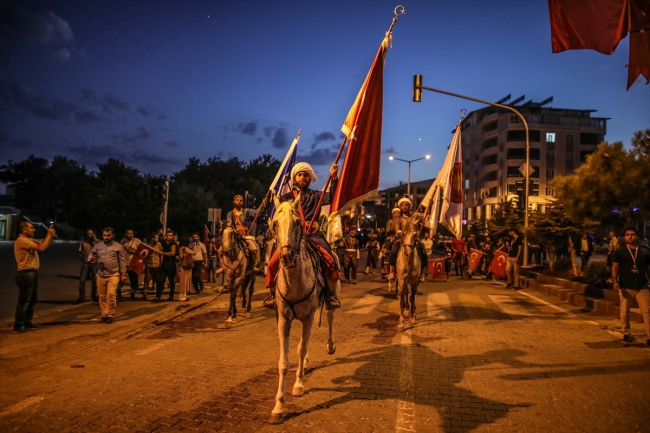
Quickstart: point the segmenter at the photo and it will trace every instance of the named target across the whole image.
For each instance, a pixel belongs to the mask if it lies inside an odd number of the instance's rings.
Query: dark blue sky
[[[302,129],[298,158],[312,162],[321,175],[332,162],[341,140],[341,126],[393,16],[396,1],[164,1],[10,1],[0,0],[0,163],[22,160],[31,154],[48,158],[65,154],[92,169],[109,157],[117,157],[146,173],[169,174],[182,168],[190,157],[238,157],[247,161],[267,152],[281,159],[297,130]],[[420,104],[411,102],[412,75],[423,74],[424,85],[495,101],[508,94],[538,101],[554,96],[553,107],[599,110],[593,115],[609,118],[607,140],[629,142],[633,132],[650,127],[650,87],[640,80],[626,92],[628,39],[623,40],[612,57],[585,50],[552,54],[547,2],[543,0],[406,1],[407,14],[399,18],[385,65],[383,147],[387,158],[382,161],[381,188],[406,180],[406,164],[387,160],[389,152],[408,160],[430,153],[433,159],[413,164],[412,180],[433,178],[440,168],[461,108],[476,109],[481,105],[428,92]]]

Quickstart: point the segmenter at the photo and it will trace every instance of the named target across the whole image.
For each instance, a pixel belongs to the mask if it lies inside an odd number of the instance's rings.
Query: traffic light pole
[[[523,265],[528,266],[528,248],[527,239],[528,225],[529,221],[528,216],[529,179],[530,175],[530,154],[529,131],[527,121],[521,113],[512,107],[475,98],[438,89],[422,86],[422,75],[415,75],[413,86],[413,102],[421,102],[421,96],[422,90],[426,90],[476,102],[508,110],[516,114],[521,120],[524,125],[526,136],[525,140],[526,146],[526,162],[525,185],[524,210],[524,236]]]

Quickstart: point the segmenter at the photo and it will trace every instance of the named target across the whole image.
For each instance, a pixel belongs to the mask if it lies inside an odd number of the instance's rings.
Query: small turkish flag
[[[490,271],[495,275],[501,278],[506,278],[506,273],[505,271],[506,267],[506,263],[508,255],[504,252],[497,250],[495,253],[494,257],[490,266]]]
[[[432,259],[428,260],[429,278],[433,280],[446,280],[445,265],[445,258],[440,258],[438,259]]]
[[[476,271],[480,263],[483,254],[484,253],[480,251],[472,248],[470,249],[469,258],[469,268],[472,272]]]
[[[151,252],[156,250],[144,243],[140,243],[133,255],[127,267],[128,270],[135,272],[139,275],[143,274],[144,263],[147,258]]]

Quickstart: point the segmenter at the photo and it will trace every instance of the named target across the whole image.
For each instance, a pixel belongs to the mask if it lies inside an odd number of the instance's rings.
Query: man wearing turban
[[[304,230],[315,215],[319,217],[321,210],[318,204],[323,192],[309,189],[310,184],[317,181],[317,176],[309,163],[301,162],[296,164],[292,169],[290,183],[295,189],[279,197],[280,202],[295,200],[300,193],[300,202],[299,207]],[[312,227],[309,233],[306,233],[306,237],[320,258],[321,264],[327,283],[324,289],[325,293],[325,303],[328,310],[340,307],[340,302],[333,290],[336,281],[340,279],[340,273],[330,246],[324,236],[323,232]],[[279,261],[280,257],[279,250],[276,250],[269,261],[266,279],[266,287],[270,289],[272,295],[264,300],[264,306],[271,309],[275,309],[275,279],[280,265]],[[329,192],[325,192],[321,206],[330,204],[334,196],[338,179],[338,166],[334,163],[330,169],[331,183]]]
[[[406,218],[419,216],[422,221],[425,215],[418,213],[411,213],[411,200],[403,196],[398,202],[398,207],[401,214],[392,220],[398,239],[392,246],[389,258],[390,272],[388,276],[388,280],[393,281],[395,278],[395,270],[398,252],[401,245],[400,237],[403,228],[406,224]],[[428,259],[424,246],[419,241],[417,244],[417,251],[419,252],[422,265],[421,280],[422,282],[424,277],[423,272],[427,265]]]

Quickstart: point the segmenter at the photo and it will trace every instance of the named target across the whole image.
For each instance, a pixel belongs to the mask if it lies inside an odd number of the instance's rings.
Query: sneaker
[[[28,332],[28,329],[25,328],[25,326],[20,325],[22,326],[14,326],[13,329],[13,333],[20,334],[27,332]]]
[[[99,323],[106,323],[107,319],[107,318],[108,317],[104,316],[100,319]]]
[[[509,288],[513,286],[513,283],[508,283],[505,287],[505,288]]]
[[[157,303],[161,302],[161,298],[157,297],[156,297],[153,302],[156,303]]]
[[[83,299],[78,299],[73,302],[73,305],[77,305],[85,302],[85,300]]]
[[[24,326],[25,329],[28,330],[35,330],[40,329],[41,326],[31,323],[26,323]]]
[[[135,293],[131,293],[130,298],[131,300],[135,300]]]
[[[635,341],[631,335],[624,335],[623,340],[625,342],[630,343]]]
[[[353,284],[357,284],[356,280],[352,279],[354,280],[351,280],[352,285]]]
[[[171,296],[167,298],[167,301],[174,301],[174,298]]]
[[[104,323],[109,324],[113,323],[113,317],[106,317],[106,319]]]
[[[272,295],[269,295],[268,297],[263,300],[263,306],[269,309],[274,310],[275,310],[276,306],[275,299]]]

